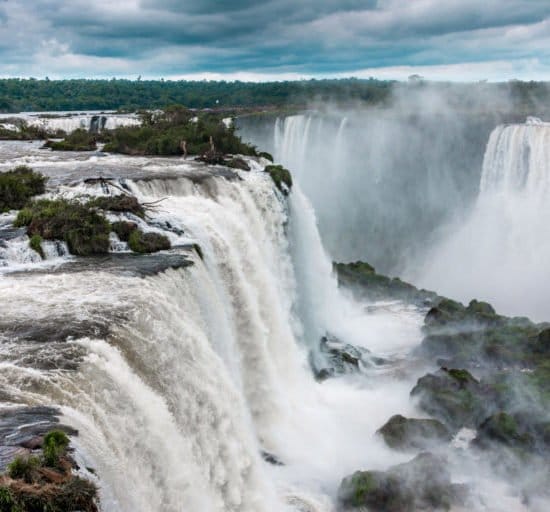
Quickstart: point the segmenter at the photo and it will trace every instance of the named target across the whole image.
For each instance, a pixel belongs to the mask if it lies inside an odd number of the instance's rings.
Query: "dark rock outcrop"
[[[393,415],[384,426],[379,429],[377,433],[383,437],[387,445],[394,449],[405,450],[413,450],[415,449],[424,450],[438,443],[446,443],[452,440],[452,433],[446,426],[439,421],[434,419],[416,419],[406,418],[400,415]]]
[[[375,471],[359,471],[343,480],[338,493],[339,500],[344,509],[350,509],[366,507],[370,510],[380,512],[411,512],[421,510],[448,510],[453,503],[459,503],[464,501],[466,496],[466,490],[463,486],[452,484],[446,460],[425,451],[417,456],[409,462],[392,467],[387,472]]]

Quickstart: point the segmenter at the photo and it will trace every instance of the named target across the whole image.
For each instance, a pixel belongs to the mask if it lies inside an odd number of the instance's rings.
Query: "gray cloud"
[[[0,3],[0,75],[49,75],[69,76],[126,75],[175,76],[209,72],[220,73],[294,73],[298,75],[321,75],[400,66],[452,65],[466,62],[537,60],[543,68],[550,67],[550,4],[547,0],[329,0],[269,0],[261,2],[249,0],[220,1],[212,0],[100,0],[92,2],[81,0],[11,0]]]

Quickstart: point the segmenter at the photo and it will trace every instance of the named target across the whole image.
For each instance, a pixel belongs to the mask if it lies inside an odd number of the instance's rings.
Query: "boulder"
[[[392,467],[385,472],[379,471],[359,471],[345,478],[340,485],[338,496],[340,503],[344,509],[365,508],[379,512],[411,512],[419,510],[449,510],[451,504],[464,501],[466,492],[463,486],[452,484],[447,466],[447,461],[443,458],[424,451],[409,462]]]
[[[424,450],[437,443],[449,443],[453,437],[451,432],[444,424],[437,420],[433,419],[413,419],[407,418],[401,415],[395,415],[389,419],[387,423],[376,432],[383,437],[387,445],[393,448],[403,450],[412,450],[417,449]]]
[[[428,374],[419,379],[411,392],[411,396],[417,398],[419,407],[429,414],[440,420],[455,430],[464,427],[475,428],[485,418],[492,413],[495,406],[491,388],[483,385],[466,370],[442,368],[434,374]]]

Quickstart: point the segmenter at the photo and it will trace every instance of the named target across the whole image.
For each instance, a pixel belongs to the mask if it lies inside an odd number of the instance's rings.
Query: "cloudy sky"
[[[414,72],[431,79],[470,80],[504,80],[512,78],[550,80],[550,0],[176,0],[0,0],[0,75],[44,78],[81,77],[176,78],[261,80],[348,76],[404,79]]]

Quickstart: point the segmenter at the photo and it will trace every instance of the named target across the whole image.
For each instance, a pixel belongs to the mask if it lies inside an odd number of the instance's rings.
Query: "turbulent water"
[[[420,343],[424,309],[398,302],[365,303],[352,298],[338,287],[317,226],[316,211],[299,186],[311,172],[304,149],[324,124],[314,118],[300,117],[278,125],[280,159],[297,170],[298,180],[288,198],[278,193],[260,161],[250,160],[252,171],[236,173],[177,158],[120,157],[99,152],[78,155],[40,150],[40,143],[5,142],[0,145],[0,171],[25,163],[49,176],[49,195],[69,197],[120,193],[121,187],[152,207],[146,220],[124,214],[144,230],[162,232],[171,239],[173,250],[150,257],[130,255],[126,244],[112,239],[112,255],[101,260],[69,257],[63,244],[46,245],[47,259],[43,263],[29,247],[25,232],[10,229],[14,214],[0,214],[0,292],[2,296],[0,323],[0,404],[61,406],[64,423],[80,430],[75,440],[80,466],[94,468],[104,511],[334,512],[340,479],[360,469],[383,469],[412,457],[389,449],[375,433],[393,414],[421,417],[408,392],[426,370],[410,359],[410,350]],[[540,197],[535,207],[544,208],[545,174],[532,171],[548,159],[548,126],[530,125],[500,127],[492,134],[485,161],[479,206],[501,196],[516,198],[510,221],[535,223],[542,230],[543,214],[537,221],[525,196]],[[519,497],[482,470],[483,460],[463,458],[459,435],[448,451],[453,480],[473,485],[479,497],[473,506],[478,511],[527,510]],[[319,338],[328,333],[383,358],[384,364],[321,382],[315,381],[309,362],[319,355]],[[339,165],[349,150],[349,118],[333,122],[336,128],[331,165],[319,175],[318,191],[334,188],[343,175]],[[497,216],[490,225],[511,243],[518,237]],[[547,242],[533,238],[516,247],[530,247]],[[511,164],[509,172],[500,168],[513,157],[520,167]],[[488,258],[498,259],[498,244]],[[200,245],[202,258],[192,245]]]
[[[194,264],[143,276],[130,265],[119,267],[91,260],[76,267],[74,259],[55,252],[44,264],[30,258],[23,233],[4,242],[4,247],[21,249],[5,261],[0,283],[2,298],[2,333],[0,379],[2,404],[61,406],[64,422],[78,429],[78,455],[84,466],[95,467],[104,511],[170,511],[193,510],[255,512],[285,510],[320,512],[333,510],[337,488],[342,477],[364,466],[383,468],[407,458],[389,451],[373,433],[390,414],[411,411],[407,393],[416,375],[414,370],[397,379],[390,378],[404,353],[420,340],[421,311],[398,303],[359,305],[340,293],[321,244],[312,208],[297,187],[287,201],[277,193],[268,175],[255,171],[231,178],[181,160],[85,156],[81,158],[41,152],[29,143],[10,143],[2,146],[4,169],[25,161],[48,175],[56,195],[104,194],[104,185],[81,183],[83,177],[97,176],[98,169],[147,203],[162,200],[143,229],[165,231],[178,251]],[[321,383],[314,381],[307,356],[327,330],[396,361],[375,371],[369,379],[343,378]],[[285,465],[275,466],[262,459],[261,452],[270,453]],[[204,261],[188,246],[191,242],[201,245]]]
[[[421,284],[433,287],[448,295],[465,300],[474,296],[489,300],[498,310],[511,315],[526,315],[542,321],[549,318],[550,291],[547,286],[550,276],[548,264],[550,257],[550,233],[548,221],[550,214],[550,124],[531,118],[526,124],[500,125],[491,134],[484,158],[479,197],[472,211],[447,227],[439,244],[428,254],[424,268],[416,276]]]

